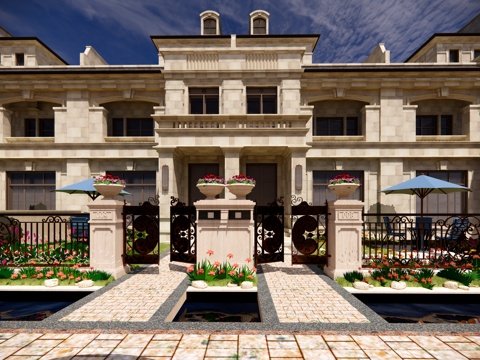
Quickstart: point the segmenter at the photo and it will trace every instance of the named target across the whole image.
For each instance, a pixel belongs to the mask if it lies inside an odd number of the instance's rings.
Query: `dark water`
[[[172,322],[261,322],[260,317],[257,297],[257,293],[217,293],[202,292],[198,293],[187,293],[187,299]]]
[[[51,291],[47,292],[25,291],[19,291],[17,292],[0,292],[0,321],[41,321],[84,297],[91,292],[57,292]]]
[[[380,294],[371,295],[356,294],[355,296],[366,305],[390,323],[480,323],[480,296],[476,295],[466,295],[464,294],[454,295],[378,295]]]

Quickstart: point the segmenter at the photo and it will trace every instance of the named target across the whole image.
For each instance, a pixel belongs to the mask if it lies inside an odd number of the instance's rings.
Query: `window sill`
[[[313,136],[313,141],[316,142],[334,142],[342,141],[346,142],[359,141],[365,141],[365,137],[363,135],[359,135],[357,136]]]
[[[6,136],[5,141],[9,143],[54,143],[55,138],[53,137],[7,137]]]
[[[109,142],[110,143],[114,142],[127,143],[139,143],[137,142],[146,143],[151,143],[155,142],[155,137],[153,136],[144,136],[146,137],[139,136],[137,137],[125,136],[123,137],[106,137],[104,138],[105,142]]]
[[[431,142],[435,141],[435,142],[456,141],[467,141],[467,136],[465,135],[432,135],[430,136],[416,136],[416,141],[419,142]]]

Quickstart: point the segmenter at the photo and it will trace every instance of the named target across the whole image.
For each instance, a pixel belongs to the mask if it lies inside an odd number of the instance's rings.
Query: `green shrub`
[[[97,281],[103,280],[107,280],[112,276],[110,273],[100,270],[89,270],[84,273],[83,276],[90,280]]]
[[[457,268],[452,268],[445,268],[438,272],[437,276],[445,278],[450,280],[457,281],[462,284],[468,287],[470,283],[475,280],[478,279],[478,274],[474,271],[467,271]]]
[[[355,271],[347,272],[344,275],[345,280],[346,280],[351,283],[353,283],[356,281],[363,281],[364,279],[363,273],[359,271],[353,270]]]
[[[2,267],[1,269],[0,267],[0,279],[10,279],[12,274],[13,274],[14,270],[11,268]]]
[[[418,270],[413,274],[412,275],[416,282],[417,281],[422,287],[432,290],[435,285],[434,281],[433,283],[434,272],[432,269],[424,268],[419,270]]]

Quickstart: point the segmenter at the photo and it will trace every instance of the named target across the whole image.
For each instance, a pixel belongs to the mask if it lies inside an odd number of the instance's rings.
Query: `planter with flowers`
[[[342,174],[336,176],[332,179],[329,182],[328,188],[336,195],[337,195],[338,199],[348,199],[349,196],[353,194],[360,185],[360,180],[348,174]]]
[[[203,177],[198,180],[196,186],[202,194],[206,195],[206,200],[212,200],[225,189],[225,180],[217,175],[210,174]]]
[[[256,184],[255,180],[252,178],[242,174],[237,174],[239,175],[235,175],[227,181],[227,187],[230,192],[235,195],[237,199],[245,200],[247,195],[252,191]]]
[[[104,199],[114,199],[115,196],[121,193],[121,192],[125,187],[126,184],[124,180],[119,178],[118,176],[115,176],[108,174],[100,176],[94,178],[94,183],[93,185],[100,194],[104,196]]]

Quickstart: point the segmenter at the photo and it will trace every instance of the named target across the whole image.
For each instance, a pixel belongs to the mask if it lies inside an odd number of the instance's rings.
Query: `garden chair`
[[[464,234],[468,227],[469,222],[468,218],[461,219],[459,218],[455,218],[452,223],[447,229],[446,235],[444,236],[436,236],[437,241],[438,240],[443,240],[447,242],[448,243],[453,241],[457,241],[462,235],[465,236]]]
[[[405,232],[394,231],[394,230],[388,216],[383,217],[385,225],[387,231],[385,236],[382,241],[388,240],[387,241],[392,239],[395,240],[395,238],[398,238],[402,247],[406,245],[406,236]]]

